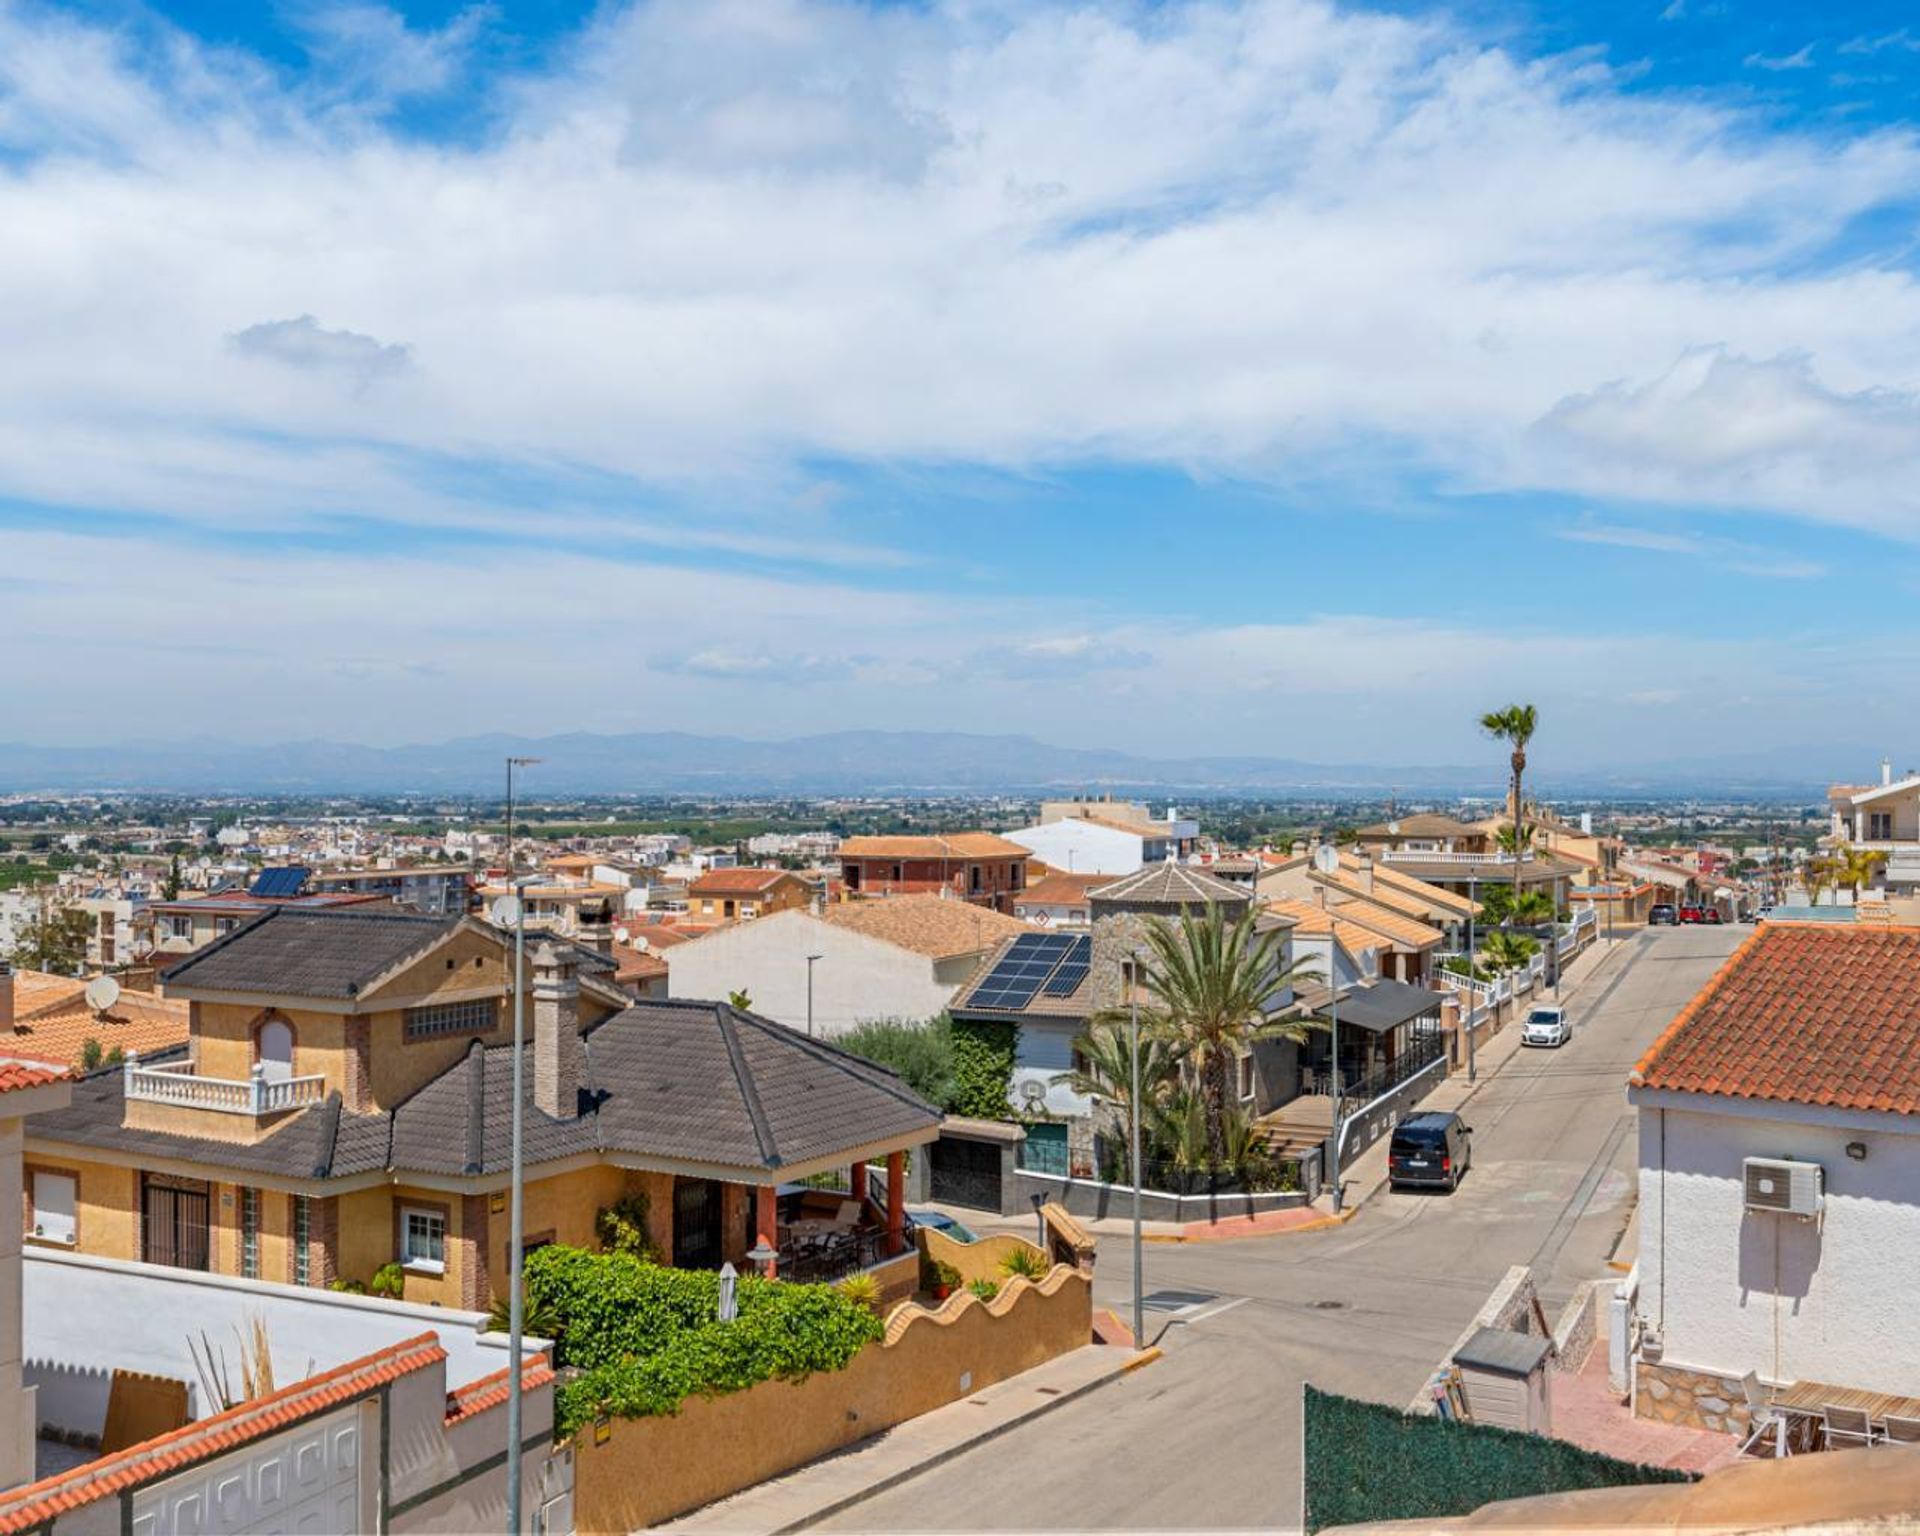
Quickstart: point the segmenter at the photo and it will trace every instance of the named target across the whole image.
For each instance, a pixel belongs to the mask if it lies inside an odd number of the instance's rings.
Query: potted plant
[[[985,1277],[980,1277],[969,1283],[967,1288],[969,1292],[983,1302],[990,1302],[998,1293],[998,1283]]]
[[[943,1261],[936,1261],[934,1268],[933,1294],[937,1300],[945,1301],[961,1283],[961,1276],[957,1269]]]
[[[368,1285],[368,1291],[376,1296],[399,1300],[404,1298],[405,1271],[398,1262],[388,1262],[375,1271]]]

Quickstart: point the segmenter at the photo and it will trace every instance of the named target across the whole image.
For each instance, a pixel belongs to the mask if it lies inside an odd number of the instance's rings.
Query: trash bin
[[[1481,1327],[1452,1357],[1459,1372],[1472,1422],[1545,1434],[1552,1423],[1548,1368],[1553,1347],[1546,1337]]]

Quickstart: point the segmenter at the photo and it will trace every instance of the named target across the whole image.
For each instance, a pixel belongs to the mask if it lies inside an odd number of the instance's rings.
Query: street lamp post
[[[1343,1083],[1339,1055],[1338,1022],[1338,979],[1334,961],[1337,949],[1337,940],[1330,933],[1329,1006],[1331,1069],[1332,1080],[1331,1152],[1332,1203],[1334,1214],[1339,1215],[1343,1208],[1343,1183],[1341,1163],[1341,1120]]]
[[[514,905],[515,924],[510,1188],[508,1409],[507,1422],[507,1528],[511,1536],[522,1532],[522,1361],[524,1348],[523,1239],[523,1140],[525,969],[525,883],[515,878],[516,862],[511,833],[513,773],[540,761],[530,757],[508,757],[507,766],[509,835],[507,853],[509,885],[519,893]]]
[[[1469,1000],[1467,1034],[1467,1048],[1469,1063],[1469,1083],[1477,1082],[1477,1064],[1475,1054],[1476,1023],[1474,1017],[1479,1008],[1475,959],[1475,915],[1477,908],[1475,877],[1469,872],[1469,904],[1466,959],[1468,986],[1466,994]]]
[[[813,988],[814,965],[823,956],[818,953],[806,955],[807,971],[806,1002],[807,1034],[810,1039],[814,1036]]]
[[[1132,1207],[1133,1329],[1136,1349],[1144,1348],[1144,1314],[1142,1212],[1140,1040],[1137,993],[1130,984],[1130,1057],[1131,1079],[1130,1102],[1130,1161],[1133,1178]]]

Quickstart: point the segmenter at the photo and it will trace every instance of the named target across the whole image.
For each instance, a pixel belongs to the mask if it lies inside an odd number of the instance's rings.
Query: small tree
[[[72,975],[84,966],[94,921],[90,913],[72,906],[50,906],[44,908],[26,923],[10,957],[15,966],[63,975]]]

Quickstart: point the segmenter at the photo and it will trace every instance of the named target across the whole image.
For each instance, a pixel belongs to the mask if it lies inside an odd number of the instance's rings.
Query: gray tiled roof
[[[296,1179],[340,1177],[387,1167],[388,1116],[346,1114],[336,1093],[320,1105],[295,1115],[259,1142],[242,1143],[124,1127],[124,1070],[114,1065],[76,1080],[68,1108],[36,1114],[30,1123],[33,1136],[68,1143],[106,1148],[155,1160],[176,1160]],[[186,1059],[185,1045],[141,1057],[147,1065]]]
[[[269,910],[168,969],[167,988],[351,999],[361,988],[413,955],[424,951],[461,923],[459,916],[434,917],[388,910],[356,908],[326,910],[280,907]]]
[[[1088,895],[1096,921],[1104,910],[1140,911],[1173,910],[1200,905],[1248,906],[1253,898],[1245,887],[1233,885],[1195,868],[1167,861],[1147,865],[1137,872],[1091,890]]]

